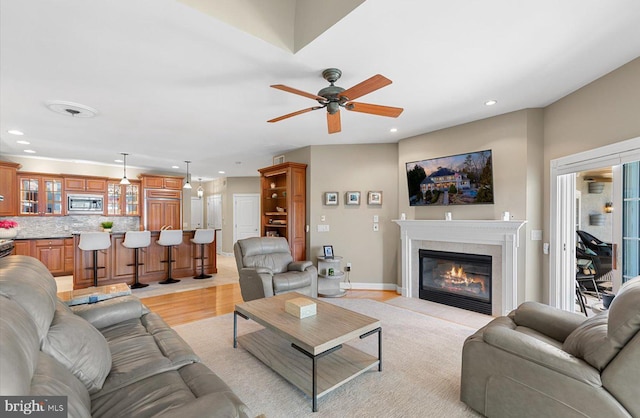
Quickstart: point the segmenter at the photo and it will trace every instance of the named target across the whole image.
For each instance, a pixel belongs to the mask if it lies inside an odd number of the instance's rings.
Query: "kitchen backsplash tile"
[[[140,217],[115,217],[88,215],[76,215],[72,216],[40,217],[42,216],[27,217],[23,216],[19,217],[0,217],[0,220],[9,219],[18,222],[18,233],[16,237],[19,239],[43,237],[52,237],[65,236],[80,232],[98,231],[102,230],[100,223],[104,221],[113,221],[113,225],[112,232],[125,232],[131,230],[139,230],[140,222]]]

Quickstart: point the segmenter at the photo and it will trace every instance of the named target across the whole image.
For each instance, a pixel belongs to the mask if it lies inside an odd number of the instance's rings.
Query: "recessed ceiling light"
[[[119,163],[123,163],[123,160],[119,159],[115,159],[114,162]]]
[[[17,140],[16,143],[24,145],[26,145],[30,144],[30,142],[25,140]]]
[[[23,151],[26,153],[36,153],[36,151],[28,149]]]
[[[394,133],[397,132],[398,129],[396,128],[392,128],[391,127],[390,132]]]
[[[489,100],[485,102],[486,107],[487,106],[491,106],[496,104],[498,102],[495,100]]]
[[[181,167],[178,166],[174,165],[170,168],[177,169]]]
[[[18,130],[12,129],[7,131],[9,134],[21,136],[25,134],[23,132]]]
[[[225,174],[225,171],[219,170],[221,171],[218,171],[219,174]]]

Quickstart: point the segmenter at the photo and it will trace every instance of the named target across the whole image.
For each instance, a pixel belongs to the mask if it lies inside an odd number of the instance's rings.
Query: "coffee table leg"
[[[382,328],[380,327],[376,329],[375,329],[364,334],[358,338],[363,339],[375,333],[378,333],[378,357],[379,365],[378,370],[382,372]]]
[[[239,312],[234,310],[234,320],[233,339],[233,347],[237,349],[237,316],[239,316],[245,319],[246,320],[248,320],[248,317]]]
[[[313,354],[309,353],[302,348],[293,343],[292,342],[291,346],[308,357],[312,359],[312,412],[318,412],[317,403],[317,359],[332,353],[342,348],[342,344],[336,346],[321,353],[314,356]]]

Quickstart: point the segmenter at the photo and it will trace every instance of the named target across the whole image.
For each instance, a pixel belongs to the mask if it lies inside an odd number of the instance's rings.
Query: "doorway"
[[[207,229],[215,229],[216,239],[216,254],[222,254],[222,224],[223,226],[222,217],[222,194],[215,194],[207,197]]]
[[[573,312],[575,304],[576,218],[576,177],[579,172],[612,167],[614,188],[612,195],[613,216],[611,221],[613,229],[612,242],[619,245],[622,241],[623,210],[614,211],[616,207],[622,209],[623,198],[622,185],[621,176],[623,164],[640,160],[640,137],[576,154],[551,161],[550,208],[550,252],[549,283],[549,305]],[[617,291],[622,282],[620,270],[614,268],[612,275],[613,292]],[[617,251],[612,256],[614,266],[619,265],[622,260],[621,252]]]
[[[203,202],[201,198],[195,197],[191,197],[191,215],[190,226],[191,230],[203,228],[204,221],[203,212]]]
[[[260,194],[233,194],[233,219],[234,223],[233,234],[233,243],[240,239],[260,236]]]

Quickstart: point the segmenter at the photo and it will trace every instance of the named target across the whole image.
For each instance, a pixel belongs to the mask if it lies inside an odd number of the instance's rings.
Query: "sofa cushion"
[[[47,354],[40,352],[36,369],[32,380],[30,396],[67,396],[67,416],[77,418],[91,417],[90,413],[91,405],[89,393],[83,383],[61,364]]]
[[[32,319],[37,328],[40,342],[45,337],[56,309],[57,295],[57,289],[55,280],[51,274],[41,262],[35,258],[26,256],[13,256],[0,258],[0,294],[15,301],[22,306]]]
[[[275,293],[286,292],[286,291],[295,290],[311,285],[311,274],[306,274],[299,272],[290,272],[286,273],[279,274],[273,277],[273,288]]]
[[[28,394],[32,378],[37,362],[40,344],[37,329],[31,317],[18,303],[0,295],[0,338],[1,342],[0,357],[0,394],[7,396],[15,396]]]
[[[63,302],[59,302],[56,312],[46,337],[42,343],[42,351],[48,354],[62,364],[85,385],[90,394],[100,390],[111,369],[111,353],[105,339],[95,327],[83,319],[73,314]]]
[[[623,346],[640,330],[640,276],[629,281],[622,286],[613,300],[609,308],[608,336],[618,345]]]
[[[287,266],[293,261],[288,244],[285,238],[279,237],[272,237],[268,238],[262,237],[257,237],[240,240],[237,243],[241,249],[242,257],[242,267],[248,268],[267,267],[275,274],[283,273],[287,271]]]
[[[608,337],[607,332],[607,326],[608,320],[607,311],[586,320],[567,337],[563,345],[563,350],[585,361],[595,368],[602,371],[619,351],[621,346],[613,343]]]
[[[42,351],[48,354],[66,367],[74,375],[83,382],[90,393],[98,391],[102,386],[111,368],[111,355],[106,340],[99,331],[85,320],[73,314],[62,302],[58,302],[58,307],[46,337],[43,341]]]

